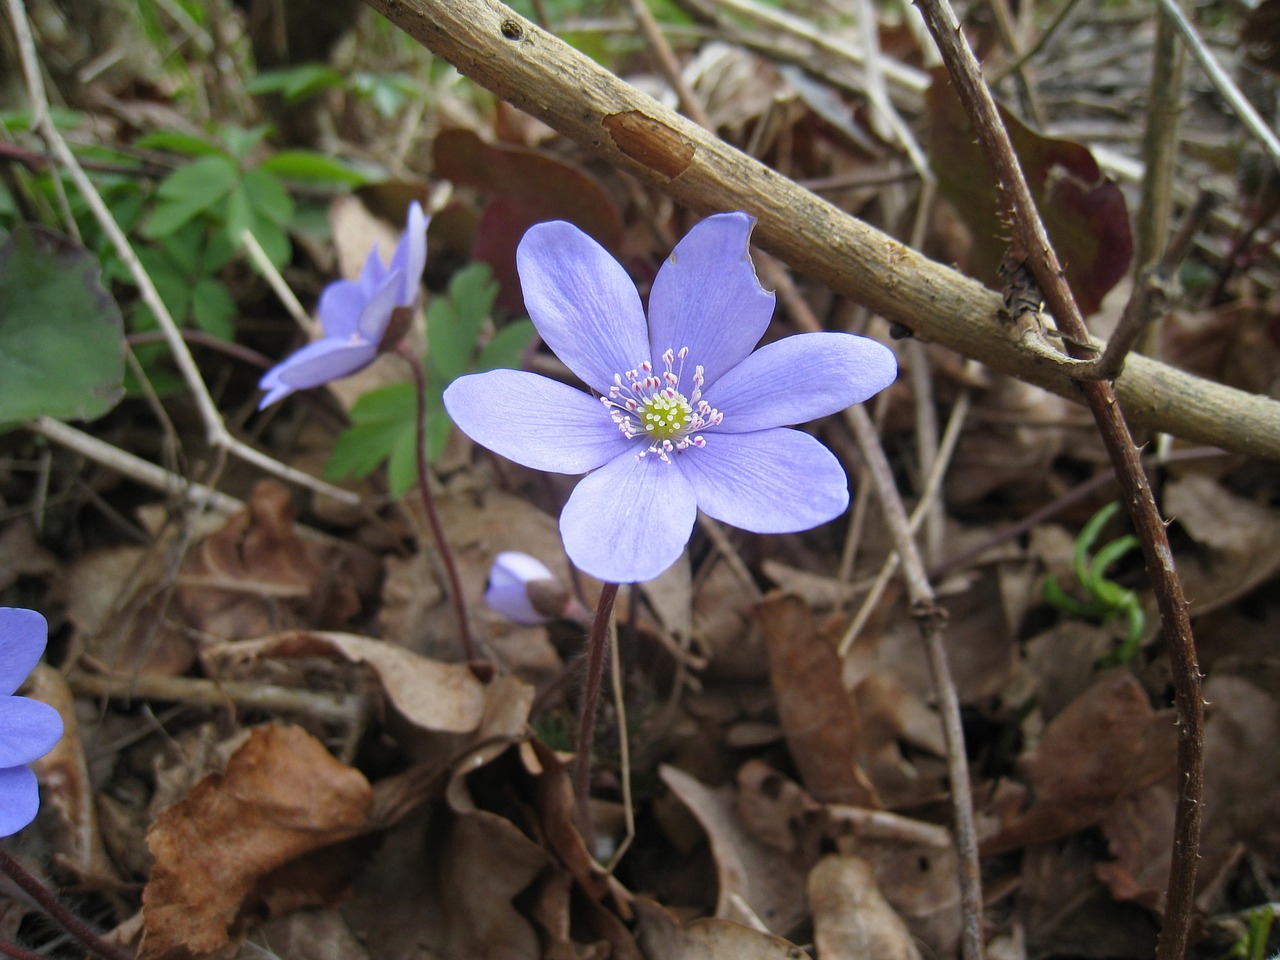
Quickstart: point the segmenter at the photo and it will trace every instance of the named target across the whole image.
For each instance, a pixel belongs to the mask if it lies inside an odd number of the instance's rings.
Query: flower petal
[[[453,422],[475,442],[509,459],[533,469],[572,474],[593,470],[634,447],[613,423],[602,402],[577,388],[528,372],[502,369],[456,378],[443,393],[443,402]]]
[[[704,449],[687,451],[676,461],[695,491],[698,507],[711,517],[741,529],[759,533],[781,533],[805,530],[836,518],[847,508],[849,497],[846,473],[834,455],[816,439],[802,432],[789,429],[772,429],[746,434],[710,434]]]
[[[393,311],[400,303],[402,274],[398,269],[390,271],[384,280],[383,285],[376,290],[361,310],[358,322],[358,334],[375,346],[380,344],[389,322]]]
[[[357,332],[360,314],[368,298],[360,283],[355,281],[339,280],[327,285],[320,296],[317,311],[326,338],[345,339]]]
[[[259,386],[268,392],[258,406],[263,409],[297,390],[315,387],[354,373],[371,363],[376,357],[377,344],[361,340],[340,340],[325,338],[302,348],[271,369],[260,381]]]
[[[18,766],[0,769],[0,838],[14,834],[32,822],[38,812],[39,798],[37,781],[33,772],[27,766]]]
[[[794,335],[764,346],[726,374],[703,394],[707,402],[724,414],[724,422],[716,428],[717,432],[741,433],[806,422],[835,413],[872,396],[894,382],[898,364],[892,350],[877,341],[852,334],[826,332]]]
[[[581,480],[561,512],[560,529],[568,557],[583,571],[604,581],[618,583],[644,582],[653,579],[677,561],[686,546],[697,515],[693,489],[674,463],[664,463],[652,455],[638,461],[630,450]]]
[[[409,207],[406,229],[399,242],[390,263],[390,271],[399,271],[397,305],[410,306],[417,300],[425,266],[427,219],[419,202],[414,200]]]
[[[15,766],[33,761],[49,752],[62,736],[63,730],[62,720],[57,710],[45,703],[24,697],[11,696],[0,698],[0,768]]]
[[[748,240],[755,219],[743,213],[718,214],[700,222],[680,241],[659,270],[649,297],[650,344],[655,359],[669,348],[678,352],[683,347],[689,347],[689,364],[704,366],[706,384],[710,385],[749,355],[767,328],[774,309],[775,295],[761,287],[748,252]]]
[[[612,384],[614,375],[632,369],[640,362],[651,359],[643,309],[634,284],[620,264],[592,238],[571,223],[554,221],[534,225],[524,234],[517,251],[517,262],[526,308],[546,345],[584,382],[603,395]]]
[[[0,607],[0,695],[13,694],[26,679],[40,659],[46,646],[48,629],[46,619],[38,611],[15,607]]]

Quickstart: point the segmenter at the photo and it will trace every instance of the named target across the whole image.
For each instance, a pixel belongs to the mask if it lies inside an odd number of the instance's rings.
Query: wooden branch
[[[1029,356],[999,317],[1000,297],[981,284],[929,259],[848,214],[730,146],[640,92],[554,36],[495,0],[366,0],[372,7],[476,82],[698,212],[743,210],[760,219],[752,240],[807,275],[917,334],[999,370],[1078,401],[1081,394],[1065,372],[1049,361]],[[1131,356],[1115,385],[1129,418],[1141,426],[1258,457],[1280,460],[1280,402],[1219,385],[1141,356]]]

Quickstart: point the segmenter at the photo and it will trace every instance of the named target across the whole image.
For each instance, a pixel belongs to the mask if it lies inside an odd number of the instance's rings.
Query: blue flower
[[[554,573],[535,557],[521,552],[508,551],[497,554],[491,567],[484,597],[486,603],[493,609],[515,623],[529,626],[547,623],[553,616],[539,609],[530,593],[531,586],[542,595],[562,597],[565,593]],[[564,607],[563,598],[559,606]]]
[[[376,247],[369,254],[358,281],[340,280],[328,285],[321,295],[318,311],[323,331],[322,338],[304,347],[267,372],[258,385],[268,392],[259,405],[260,410],[297,390],[319,386],[354,373],[371,364],[378,354],[396,345],[383,340],[398,340],[398,336],[386,337],[396,308],[412,309],[416,306],[426,257],[426,218],[419,203],[411,203],[406,230],[400,239],[389,266],[384,264]]]
[[[703,219],[677,246],[654,278],[647,321],[637,291],[622,267],[590,237],[566,221],[537,224],[524,235],[516,256],[526,305],[543,340],[595,395],[525,371],[499,370],[458,378],[444,392],[444,403],[455,424],[478,443],[529,468],[587,476],[577,484],[561,514],[560,529],[568,556],[582,570],[600,579],[618,583],[651,580],[676,561],[687,544],[698,510],[724,523],[757,533],[795,532],[827,522],[847,509],[847,474],[836,457],[812,436],[786,427],[835,413],[886,388],[897,375],[896,358],[886,346],[856,335],[828,332],[790,336],[753,351],[769,325],[776,299],[757,280],[747,247],[753,219],[741,212]]]
[[[11,835],[29,824],[35,817],[40,805],[36,777],[27,764],[45,755],[54,747],[63,734],[63,722],[57,710],[44,703],[13,694],[40,660],[47,642],[47,624],[43,616],[34,611],[22,608],[0,607],[0,837]]]

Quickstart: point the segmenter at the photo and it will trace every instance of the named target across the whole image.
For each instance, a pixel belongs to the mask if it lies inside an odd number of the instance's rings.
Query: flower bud
[[[568,593],[553,573],[539,559],[520,552],[503,552],[496,556],[490,572],[484,599],[489,606],[515,623],[525,625],[540,625],[565,615],[571,600]]]

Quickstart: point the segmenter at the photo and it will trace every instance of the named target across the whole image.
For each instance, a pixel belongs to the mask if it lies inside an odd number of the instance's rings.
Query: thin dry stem
[[[939,606],[909,528],[909,522],[874,426],[862,405],[845,411],[867,466],[866,473],[876,488],[884,518],[901,561],[913,615],[921,629],[945,738],[961,893],[961,947],[964,960],[982,960],[984,949],[982,927],[983,905],[977,837],[973,814],[972,795],[958,697],[942,641],[946,614]]]

